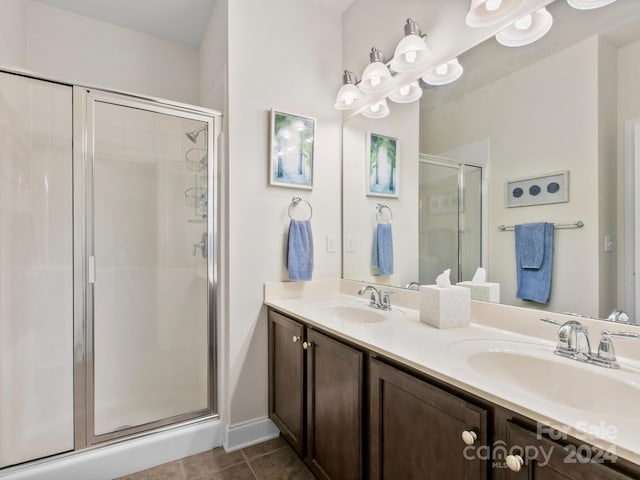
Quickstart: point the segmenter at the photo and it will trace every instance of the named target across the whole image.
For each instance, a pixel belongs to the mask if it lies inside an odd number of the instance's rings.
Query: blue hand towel
[[[515,225],[515,239],[517,282],[518,286],[516,297],[522,299],[544,304],[548,304],[550,298],[553,252],[554,224],[542,222],[538,223],[519,225]],[[539,240],[542,235],[542,241]]]
[[[380,275],[389,275],[393,274],[393,248],[391,224],[384,224],[378,223],[376,229],[374,238],[373,255],[373,266],[379,270]]]
[[[520,260],[521,267],[527,269],[537,269],[541,268],[543,262],[545,250],[545,222],[539,222],[537,223],[531,223],[515,226],[516,246],[519,250]]]
[[[311,224],[309,220],[291,220],[289,227],[288,240],[287,266],[289,273],[289,279],[293,281],[304,281],[311,280],[313,269],[313,242]]]

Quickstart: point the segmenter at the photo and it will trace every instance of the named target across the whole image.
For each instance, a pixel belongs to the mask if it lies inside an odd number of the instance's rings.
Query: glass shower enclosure
[[[450,278],[453,283],[471,279],[477,268],[483,265],[483,196],[484,170],[482,166],[467,164],[453,160],[422,154],[419,159],[419,280],[421,284],[434,284],[436,277],[446,269],[451,269]]]
[[[217,236],[216,159],[219,116],[202,109],[48,81],[1,71],[0,84],[0,252],[0,468],[139,434],[177,423],[215,416],[216,264]]]

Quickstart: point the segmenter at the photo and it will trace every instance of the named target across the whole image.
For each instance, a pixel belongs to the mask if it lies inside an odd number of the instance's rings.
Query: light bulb
[[[349,105],[353,104],[355,99],[353,95],[348,94],[344,96],[343,101],[345,105]]]
[[[417,57],[417,52],[414,50],[412,50],[405,53],[405,59],[407,63],[413,63],[416,61]]]
[[[372,77],[371,75],[370,82],[373,87],[380,85],[381,81],[381,76],[379,75],[373,75]]]
[[[300,131],[304,130],[305,127],[303,122],[301,121],[297,121],[295,127],[298,131]]]
[[[377,103],[370,106],[370,108],[371,112],[376,113],[380,110],[380,105],[381,104]]]
[[[399,89],[399,93],[404,96],[408,95],[410,91],[410,85],[405,85]]]
[[[485,7],[487,11],[494,11],[498,10],[501,6],[502,2],[502,0],[487,0],[485,3]]]
[[[436,73],[439,75],[443,76],[447,75],[449,69],[448,64],[444,63],[446,64],[442,64],[437,67],[436,68]]]
[[[531,27],[532,23],[532,15],[529,14],[517,20],[514,25],[517,30],[527,30]]]

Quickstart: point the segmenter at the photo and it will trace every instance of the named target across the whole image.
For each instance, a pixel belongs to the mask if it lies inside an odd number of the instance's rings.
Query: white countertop
[[[640,366],[635,362],[621,360],[621,370],[611,370],[554,356],[555,341],[549,340],[472,322],[468,328],[437,329],[420,322],[418,310],[394,306],[386,321],[375,323],[359,323],[339,319],[325,306],[340,305],[366,306],[368,301],[359,297],[327,290],[309,297],[283,298],[282,292],[266,295],[265,304],[304,322],[394,360],[419,371],[548,426],[597,446],[618,456],[640,465],[640,385],[632,380],[640,377]],[[592,405],[589,411],[572,408],[555,401],[537,396],[490,375],[479,374],[467,364],[462,355],[469,345],[482,345],[484,341],[490,347],[507,341],[510,346],[522,342],[555,362],[567,362],[579,369],[589,369],[593,373],[616,376],[631,384],[639,393],[637,398],[625,399],[625,403],[633,402],[639,413],[633,419],[617,415],[616,404],[621,400],[612,394],[609,403]],[[598,389],[598,385],[586,385],[578,395],[589,396]],[[596,399],[606,398],[606,393],[598,392]]]

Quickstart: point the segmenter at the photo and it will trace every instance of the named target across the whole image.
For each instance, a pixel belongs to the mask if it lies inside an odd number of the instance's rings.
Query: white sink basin
[[[476,374],[501,384],[504,388],[521,390],[525,394],[586,412],[617,417],[636,418],[640,402],[640,374],[631,371],[613,370],[559,357],[553,353],[552,347],[521,342],[497,341],[463,341],[451,347],[451,352],[461,356],[466,368],[470,369]]]
[[[385,311],[372,308],[364,303],[333,303],[318,305],[310,305],[306,308],[310,313],[337,321],[342,321],[361,324],[374,324],[383,322],[392,318],[397,318],[404,315],[397,310]]]
[[[336,318],[352,322],[365,323],[378,323],[386,320],[385,314],[381,311],[375,310],[369,307],[364,307],[344,305],[337,305],[333,306],[329,306],[322,308],[324,309],[332,314]]]

